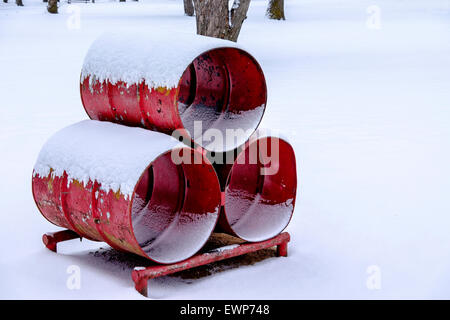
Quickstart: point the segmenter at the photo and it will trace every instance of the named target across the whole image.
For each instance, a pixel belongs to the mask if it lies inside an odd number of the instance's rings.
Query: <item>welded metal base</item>
[[[287,244],[290,240],[290,234],[285,232],[273,238],[265,241],[250,243],[245,243],[237,245],[233,245],[215,249],[205,253],[201,253],[183,261],[174,264],[153,266],[143,268],[137,267],[132,272],[132,278],[135,284],[135,288],[138,292],[147,297],[148,291],[148,280],[174,273],[184,270],[193,268],[226,259],[269,248],[277,246],[277,256],[287,256]]]
[[[271,239],[265,241],[232,245],[217,248],[204,253],[200,253],[188,259],[177,263],[165,265],[154,265],[147,267],[135,267],[131,275],[135,284],[135,288],[138,292],[147,297],[148,291],[148,280],[185,270],[249,253],[277,246],[277,256],[282,256],[287,257],[287,245],[290,240],[290,236],[288,232],[284,232]],[[78,238],[82,239],[78,234],[70,230],[65,230],[57,232],[44,234],[42,238],[45,246],[50,250],[56,252],[57,250],[57,243]]]

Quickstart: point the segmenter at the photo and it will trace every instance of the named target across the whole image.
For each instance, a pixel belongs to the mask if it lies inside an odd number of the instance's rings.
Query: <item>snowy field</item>
[[[149,282],[151,298],[188,299],[407,298],[450,298],[450,0],[358,0],[344,1],[322,0],[286,0],[286,22],[270,21],[263,16],[267,1],[252,0],[247,19],[244,23],[239,41],[255,55],[261,64],[268,82],[268,103],[262,126],[279,129],[291,136],[297,156],[299,175],[299,190],[294,218],[287,229],[292,235],[288,258],[274,258],[192,281],[175,278],[163,278]],[[0,3],[0,145],[1,155],[0,178],[0,298],[123,299],[145,299],[134,290],[129,270],[88,253],[106,244],[75,240],[60,245],[60,254],[55,254],[44,248],[40,238],[44,232],[59,230],[39,214],[31,195],[31,172],[40,148],[54,131],[87,117],[80,102],[79,79],[83,59],[91,42],[106,30],[129,28],[161,33],[176,31],[195,32],[195,18],[183,16],[182,0],[151,0],[123,3],[99,0],[96,4],[77,3],[75,9],[62,2],[59,15],[48,15],[44,4],[37,0],[24,0],[25,7]],[[66,285],[70,265],[79,266],[81,271],[81,290],[69,290]],[[381,13],[379,23],[373,23],[367,10],[372,5]],[[80,25],[73,17],[80,10]]]

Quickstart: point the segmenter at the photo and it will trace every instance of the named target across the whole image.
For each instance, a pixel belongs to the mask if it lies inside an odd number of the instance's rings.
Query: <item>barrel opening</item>
[[[220,194],[217,177],[211,175],[211,164],[175,164],[172,160],[170,151],[154,160],[141,177],[135,189],[135,193],[132,204],[132,223],[134,235],[141,248],[149,258],[159,263],[171,263],[183,260],[195,254],[206,242],[215,226],[218,217]],[[184,147],[182,152],[188,152],[193,155],[195,151]],[[202,182],[195,182],[199,176],[203,176]]]
[[[263,72],[256,60],[243,50],[235,48],[218,48],[206,52],[196,58],[183,74],[179,84],[178,105],[178,111],[184,127],[190,134],[193,140],[209,150],[218,151],[230,150],[244,143],[256,129],[263,115],[267,98],[266,85]],[[207,139],[204,137],[220,134],[225,138],[227,129],[235,129],[236,136],[231,139]],[[211,130],[209,134],[204,135],[207,130]]]
[[[280,138],[266,137],[252,142],[237,157],[228,176],[225,192],[224,214],[230,229],[238,236],[247,241],[260,241],[268,239],[277,235],[288,225],[294,209],[297,183],[295,155],[291,146]]]

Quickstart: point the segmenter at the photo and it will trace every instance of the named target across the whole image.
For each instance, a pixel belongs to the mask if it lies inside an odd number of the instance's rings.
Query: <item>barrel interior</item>
[[[141,177],[136,187],[132,205],[132,213],[131,217],[134,235],[141,248],[150,259],[160,263],[171,263],[183,260],[193,255],[202,247],[209,237],[217,222],[220,203],[220,190],[218,180],[211,165],[207,163],[196,164],[192,163],[188,164],[184,163],[178,164],[172,161],[171,152],[167,152],[154,160]],[[193,156],[196,151],[184,147],[182,152],[186,152]]]
[[[178,109],[184,128],[188,130],[193,140],[209,150],[218,151],[230,150],[244,143],[256,129],[263,115],[267,98],[266,85],[264,75],[256,60],[245,51],[235,48],[217,48],[209,51],[196,58],[183,74],[179,84]],[[232,138],[225,139],[228,130],[234,130]],[[212,138],[220,135],[223,139]]]
[[[268,239],[277,235],[288,225],[294,209],[297,183],[295,155],[291,146],[280,138],[267,137],[252,142],[238,155],[229,174],[225,192],[224,214],[229,228],[238,236],[247,241],[260,241]]]

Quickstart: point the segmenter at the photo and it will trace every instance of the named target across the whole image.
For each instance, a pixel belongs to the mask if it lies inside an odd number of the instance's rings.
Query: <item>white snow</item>
[[[266,137],[272,137],[281,139],[285,141],[290,144],[291,144],[293,139],[287,134],[286,130],[269,128],[267,127],[262,127],[260,126],[251,136],[249,139],[251,141],[255,141],[259,139],[262,139]]]
[[[308,0],[286,1],[286,21],[271,21],[264,17],[268,0],[252,0],[239,40],[260,63],[267,81],[268,93],[267,107],[261,126],[281,130],[288,136],[296,151],[299,185],[294,216],[287,229],[291,236],[287,258],[276,258],[219,273],[188,283],[182,279],[166,277],[149,281],[149,297],[172,299],[264,299],[329,298],[337,299],[450,298],[450,150],[450,9],[447,0]],[[31,173],[38,153],[48,138],[58,130],[87,117],[80,102],[79,83],[83,60],[92,41],[104,32],[113,29],[147,30],[165,34],[178,31],[195,34],[195,18],[184,16],[182,1],[159,0],[83,3],[72,5],[80,8],[80,29],[66,28],[72,13],[67,13],[68,5],[60,1],[60,15],[49,15],[41,0],[24,0],[25,7],[19,8],[13,3],[0,3],[0,106],[1,194],[0,209],[0,298],[115,299],[145,299],[134,290],[130,275],[134,266],[118,263],[89,253],[106,244],[74,240],[58,245],[59,255],[45,249],[41,241],[42,233],[59,230],[39,214],[31,195]],[[79,266],[81,271],[81,289],[70,291],[66,285],[71,264]],[[367,28],[367,7],[377,5],[381,11],[381,29]],[[366,284],[375,269],[380,270],[380,287],[371,287]]]
[[[85,58],[82,70],[81,83],[87,76],[93,76],[101,82],[107,80],[113,84],[123,80],[129,85],[140,83],[144,81],[151,87],[156,88],[161,87],[172,88],[176,87],[183,73],[196,57],[209,50],[222,47],[239,47],[236,43],[230,41],[197,35],[191,32],[167,32],[156,30],[146,32],[135,30],[131,32],[107,32],[93,42]]]
[[[139,271],[145,270],[147,268],[145,267],[134,267],[134,270]]]
[[[33,174],[43,177],[47,177],[53,168],[52,175],[61,177],[65,171],[68,176],[68,181],[77,180],[86,185],[90,180],[100,182],[100,189],[107,192],[111,190],[115,192],[120,191],[127,198],[131,196],[140,177],[146,168],[156,158],[180,144],[177,140],[167,135],[139,128],[128,127],[121,125],[93,120],[85,120],[69,126],[55,133],[45,144],[39,154]]]
[[[240,246],[238,245],[240,244],[232,244],[234,245],[229,245],[217,248],[209,251],[208,253],[213,253],[222,252],[234,249]]]

